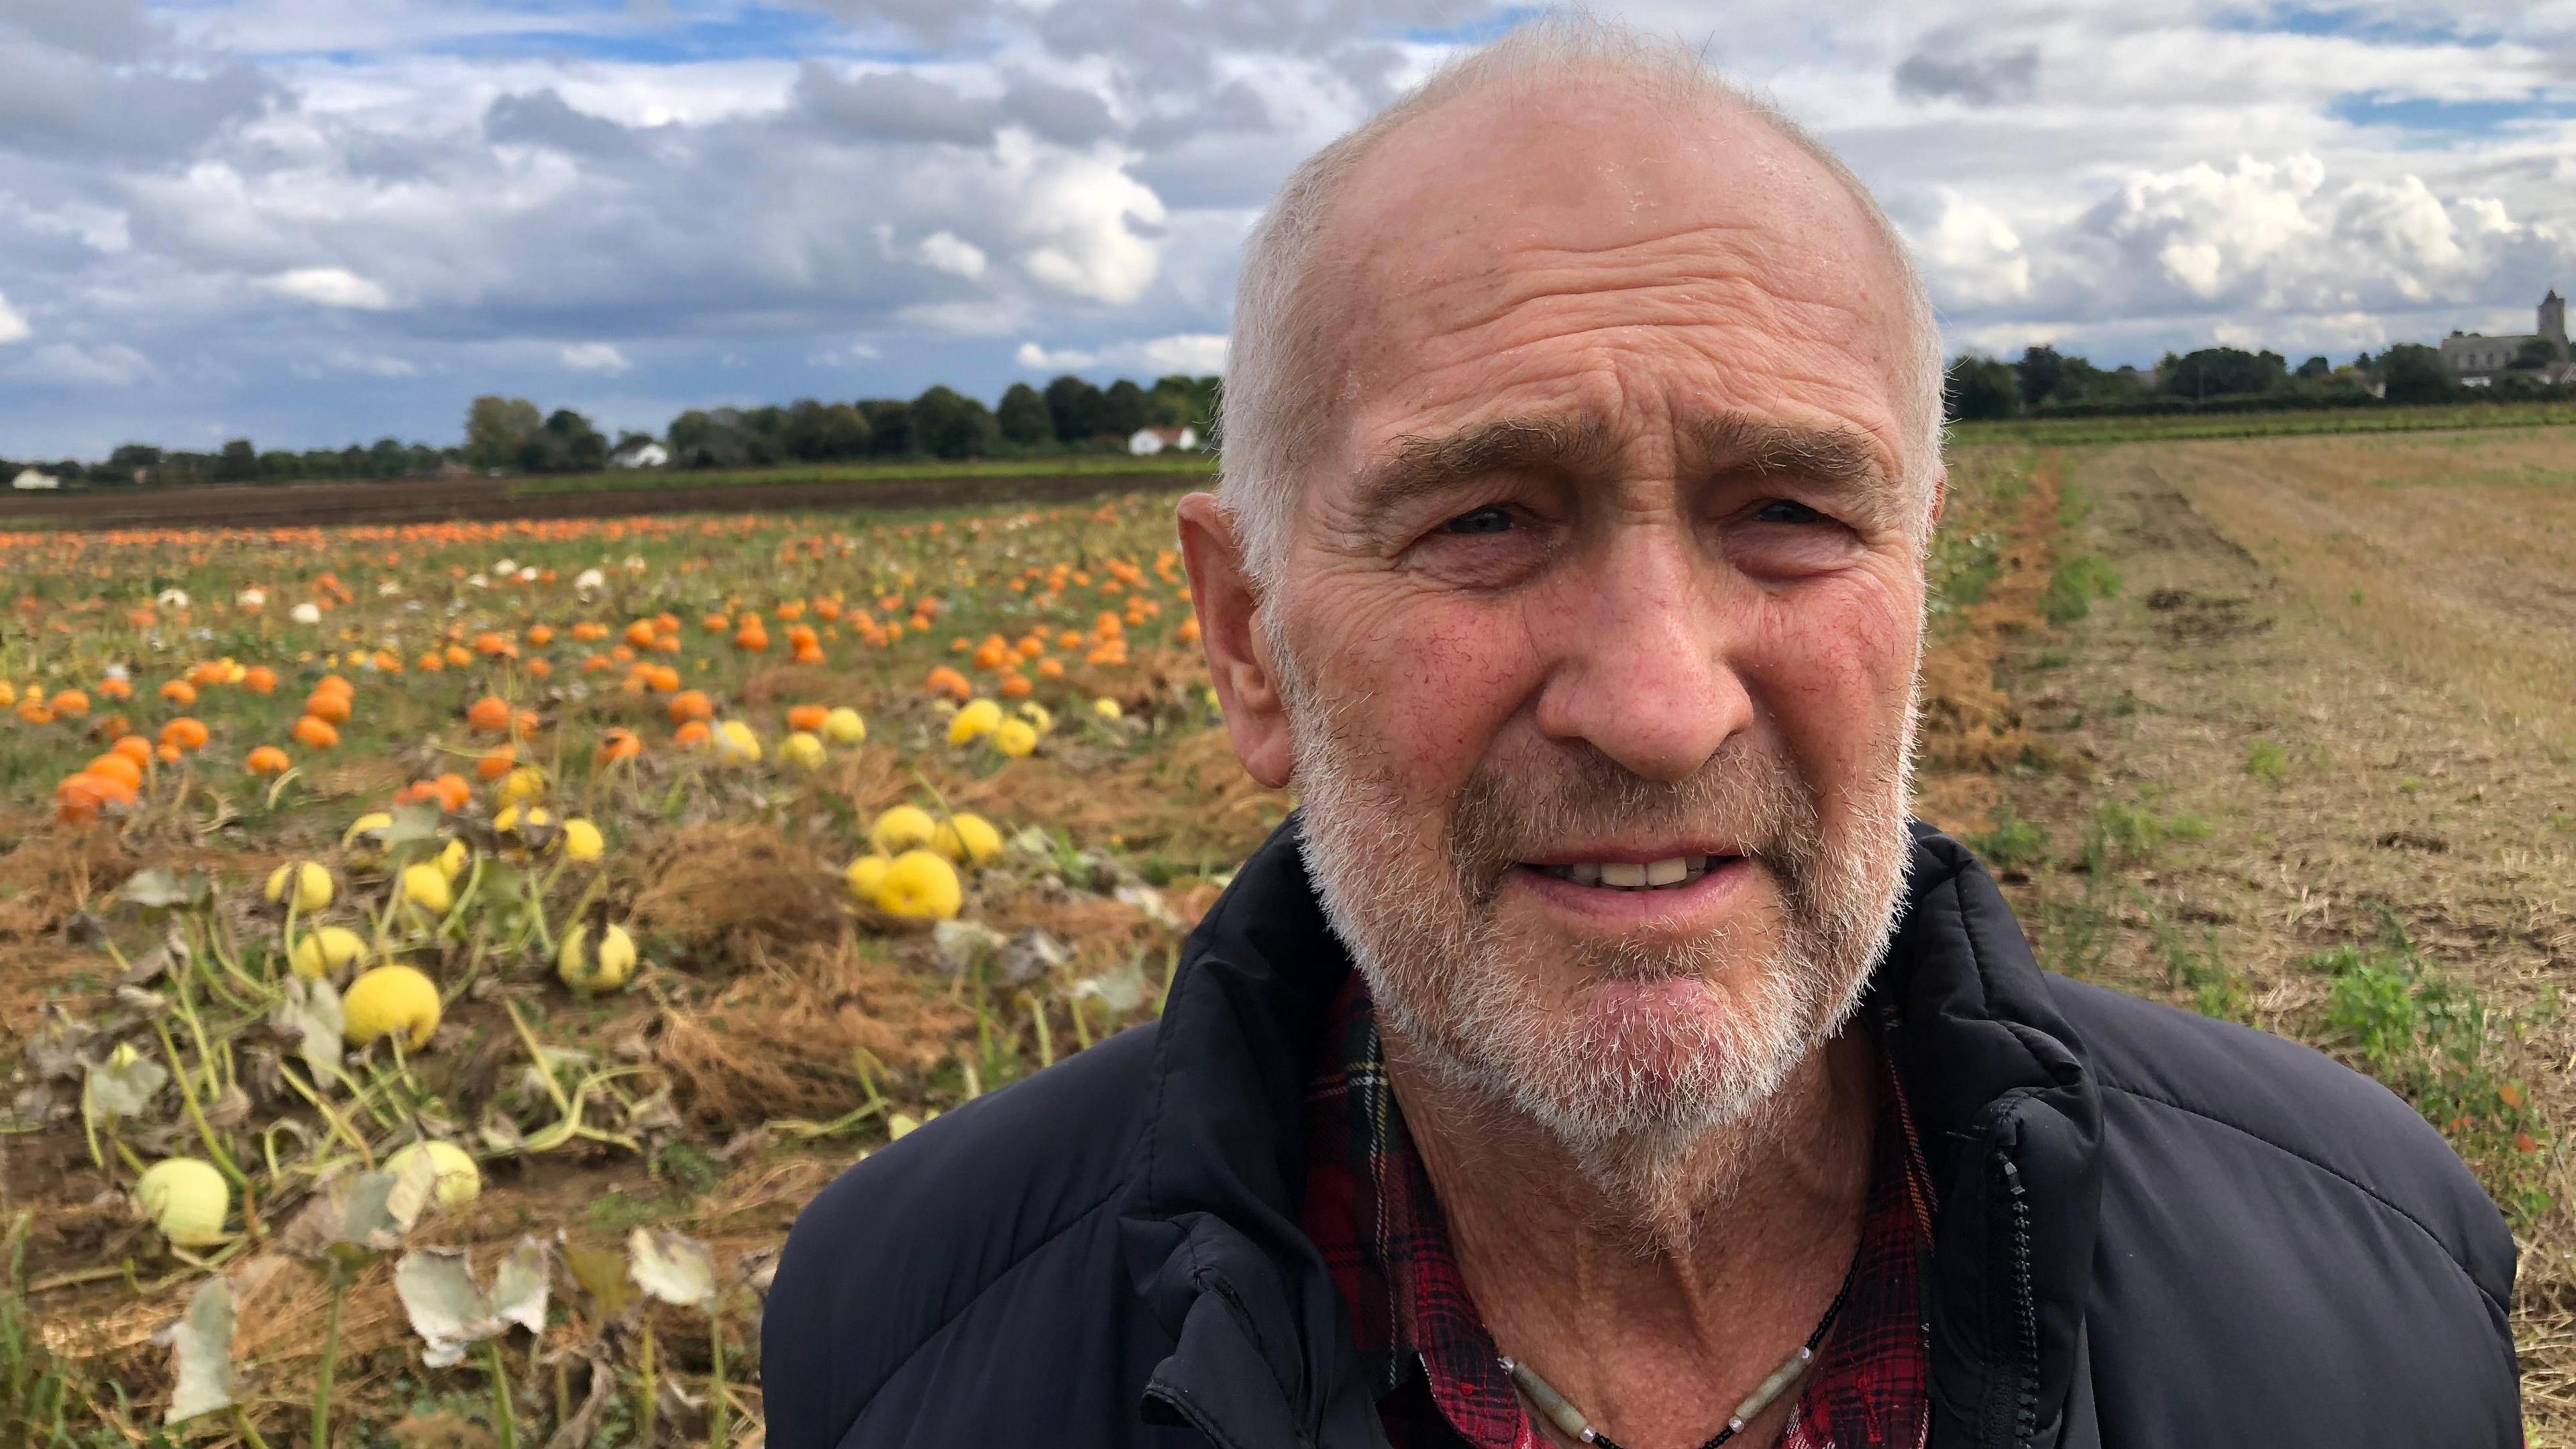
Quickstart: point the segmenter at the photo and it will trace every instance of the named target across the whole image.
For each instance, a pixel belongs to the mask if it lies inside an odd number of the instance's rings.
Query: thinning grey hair
[[[1570,77],[1609,78],[1662,104],[1738,107],[1810,156],[1847,188],[1900,272],[1900,295],[1913,344],[1902,383],[1908,454],[1900,463],[1911,498],[1911,533],[1919,550],[1929,548],[1933,522],[1933,476],[1943,445],[1943,366],[1937,316],[1905,238],[1845,162],[1772,103],[1730,84],[1690,47],[1574,11],[1541,18],[1480,49],[1452,59],[1407,94],[1297,166],[1253,228],[1244,248],[1231,322],[1231,347],[1219,412],[1220,499],[1240,541],[1249,573],[1267,595],[1284,565],[1299,484],[1333,437],[1339,408],[1349,402],[1343,379],[1331,375],[1331,343],[1340,315],[1327,301],[1316,246],[1352,173],[1395,131],[1458,100],[1495,87],[1564,84]]]

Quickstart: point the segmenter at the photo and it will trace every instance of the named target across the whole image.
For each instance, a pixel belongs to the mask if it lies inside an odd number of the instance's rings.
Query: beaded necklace
[[[1851,1291],[1859,1260],[1857,1252],[1834,1298],[1807,1339],[1737,1406],[1726,1424],[1699,1449],[1720,1449],[1804,1376]],[[1497,1356],[1501,1368],[1553,1424],[1580,1443],[1595,1449],[1623,1449],[1612,1438],[1591,1426],[1587,1418],[1532,1369],[1508,1356]]]

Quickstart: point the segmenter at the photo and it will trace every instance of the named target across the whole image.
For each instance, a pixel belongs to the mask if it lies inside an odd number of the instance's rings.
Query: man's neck
[[[1846,1031],[1802,1063],[1757,1125],[1706,1139],[1661,1170],[1613,1187],[1597,1181],[1544,1129],[1475,1095],[1424,1063],[1390,1032],[1387,1044],[1390,1082],[1446,1219],[1462,1275],[1500,1350],[1533,1368],[1604,1431],[1631,1449],[1701,1444],[1747,1394],[1804,1341],[1832,1300],[1855,1250],[1868,1189],[1878,1086],[1875,1048],[1863,1034]],[[1742,1442],[1761,1445],[1784,1419],[1793,1393],[1749,1425]]]

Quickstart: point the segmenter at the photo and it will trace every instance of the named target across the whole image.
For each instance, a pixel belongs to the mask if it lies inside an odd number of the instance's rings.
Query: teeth
[[[1533,868],[1574,884],[1624,890],[1668,889],[1698,880],[1730,857],[1690,854],[1641,864],[1630,862],[1588,863],[1537,866]]]

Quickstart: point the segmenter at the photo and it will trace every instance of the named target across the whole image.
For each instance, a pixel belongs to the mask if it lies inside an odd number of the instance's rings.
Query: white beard
[[[1548,763],[1540,778],[1508,779],[1488,760],[1432,821],[1347,729],[1342,710],[1321,702],[1264,611],[1264,624],[1295,741],[1303,855],[1333,928],[1351,952],[1393,1042],[1484,1110],[1531,1122],[1560,1144],[1580,1172],[1638,1228],[1662,1239],[1730,1200],[1791,1076],[1851,1015],[1888,944],[1911,847],[1905,821],[1919,713],[1919,680],[1898,736],[1850,797],[1851,811],[1829,841],[1815,797],[1785,764],[1730,747],[1696,778],[1673,786],[1638,778],[1587,745]],[[1492,908],[1510,865],[1565,837],[1659,828],[1738,840],[1778,881],[1786,908],[1780,932],[1737,943],[1728,928],[1690,938],[1644,935],[1583,949],[1581,981],[1701,982],[1709,1010],[1632,1009],[1617,998],[1551,1001]]]

